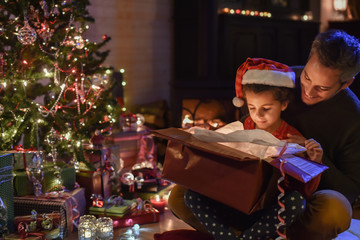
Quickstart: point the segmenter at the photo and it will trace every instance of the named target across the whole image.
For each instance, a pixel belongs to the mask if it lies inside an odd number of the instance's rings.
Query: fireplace
[[[216,99],[184,99],[182,102],[182,115],[181,128],[189,128],[195,126],[213,130],[219,128],[236,119],[237,111],[232,105],[230,101],[226,100]]]

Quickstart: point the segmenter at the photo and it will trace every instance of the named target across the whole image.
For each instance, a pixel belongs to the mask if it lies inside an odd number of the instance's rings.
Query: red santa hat
[[[274,86],[282,87],[295,88],[295,74],[293,70],[288,66],[284,64],[270,60],[262,58],[248,58],[237,70],[235,85],[236,95],[233,100],[233,104],[237,107],[240,107],[244,105],[244,102],[242,92],[242,85],[249,84],[258,84]]]

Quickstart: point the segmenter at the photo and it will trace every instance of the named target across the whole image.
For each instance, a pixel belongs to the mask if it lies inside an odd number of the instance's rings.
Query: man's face
[[[321,64],[316,53],[311,56],[309,60],[305,66],[300,78],[301,82],[301,97],[303,102],[308,105],[312,105],[331,98],[335,95],[341,90],[347,88],[351,82],[343,84],[340,83],[340,70],[328,68]]]

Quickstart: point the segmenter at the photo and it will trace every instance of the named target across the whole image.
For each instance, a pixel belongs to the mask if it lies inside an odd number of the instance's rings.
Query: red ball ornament
[[[102,37],[103,40],[107,40],[108,38],[108,37],[105,33]]]

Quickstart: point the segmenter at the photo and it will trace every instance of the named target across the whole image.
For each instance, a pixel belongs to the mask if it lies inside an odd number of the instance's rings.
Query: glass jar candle
[[[113,239],[113,222],[111,218],[107,217],[101,217],[96,220],[97,238],[98,239],[105,240],[109,240]]]
[[[80,216],[79,220],[79,224],[83,222],[89,221],[93,223],[94,224],[96,224],[96,217],[93,215],[82,215],[84,216]]]
[[[93,230],[96,229],[96,226],[93,222],[89,221],[82,221],[78,226],[78,239],[81,240],[95,240],[96,238],[96,231]]]

